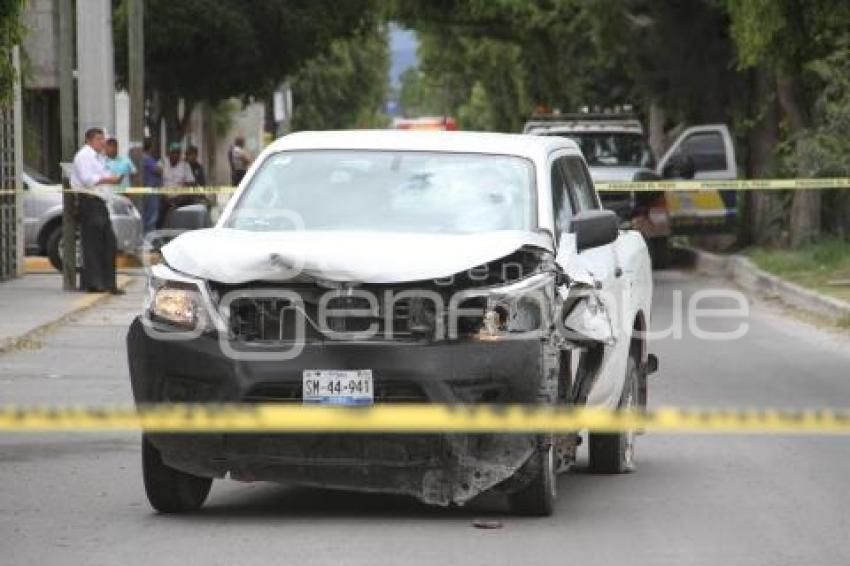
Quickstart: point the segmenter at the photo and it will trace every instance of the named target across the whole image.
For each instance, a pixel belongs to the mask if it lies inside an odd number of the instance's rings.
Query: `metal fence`
[[[18,272],[18,256],[17,227],[16,216],[17,200],[21,195],[16,190],[15,120],[12,108],[5,110],[0,109],[0,281],[6,280],[16,276]]]

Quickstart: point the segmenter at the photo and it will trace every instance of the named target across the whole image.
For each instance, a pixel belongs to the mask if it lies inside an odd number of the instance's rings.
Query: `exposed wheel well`
[[[630,352],[636,354],[637,360],[640,363],[644,361],[647,355],[646,336],[647,327],[646,326],[646,319],[642,311],[638,311],[635,317],[631,341]]]
[[[646,334],[647,333],[646,318],[642,311],[637,312],[633,325],[633,330],[630,348],[630,355],[635,357],[640,368],[648,357]],[[638,399],[640,408],[646,408],[648,397],[647,376],[644,370],[639,371]]]

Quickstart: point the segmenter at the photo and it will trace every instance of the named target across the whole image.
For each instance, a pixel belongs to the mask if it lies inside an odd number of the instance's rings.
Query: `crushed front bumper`
[[[162,341],[149,335],[138,317],[130,328],[127,339],[132,388],[137,403],[178,402],[300,402],[303,369],[372,369],[376,402],[501,403],[540,403],[557,378],[551,370],[551,357],[540,338],[491,342],[457,341],[425,344],[403,343],[309,343],[295,359],[271,361],[237,361],[223,354],[216,335],[204,335],[188,341]],[[536,449],[548,440],[534,435],[286,434],[175,434],[150,436],[167,465],[201,476],[222,477],[229,473],[234,479],[279,481],[334,488],[407,494],[433,504],[464,503],[480,493],[499,485],[509,490],[523,485],[524,477],[514,477]]]

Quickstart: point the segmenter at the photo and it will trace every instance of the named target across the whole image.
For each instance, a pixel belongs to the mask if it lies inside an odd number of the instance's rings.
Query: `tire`
[[[144,434],[142,440],[142,453],[143,475],[146,494],[149,501],[153,508],[162,513],[180,513],[194,511],[201,507],[209,494],[213,478],[200,477],[171,468],[163,463],[160,453]]]
[[[631,430],[618,433],[590,433],[588,438],[589,460],[589,471],[593,473],[606,474],[617,474],[630,472],[634,470],[634,444],[637,431]],[[639,407],[639,385],[638,364],[631,354],[628,360],[624,389],[619,404],[619,408],[634,410]]]
[[[518,491],[510,494],[509,499],[511,509],[515,514],[529,516],[552,516],[556,494],[555,445],[550,445],[547,450],[537,450],[525,465],[534,468],[534,476],[530,483]]]
[[[61,272],[63,268],[61,247],[62,245],[62,225],[59,224],[52,229],[46,240],[46,253],[51,264],[56,270]]]
[[[665,269],[669,267],[671,260],[671,253],[669,241],[669,238],[665,237],[661,237],[657,238],[652,238],[648,240],[648,246],[653,269]]]

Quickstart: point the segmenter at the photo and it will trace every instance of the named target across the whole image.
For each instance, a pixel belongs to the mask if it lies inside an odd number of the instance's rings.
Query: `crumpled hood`
[[[298,272],[314,277],[334,281],[372,283],[398,283],[447,277],[510,254],[526,245],[551,250],[551,243],[545,234],[522,231],[501,231],[470,234],[428,234],[346,231],[253,232],[223,228],[213,228],[186,232],[162,248],[163,258],[171,268],[192,276],[228,284],[235,284],[258,280],[277,281],[290,279]]]

